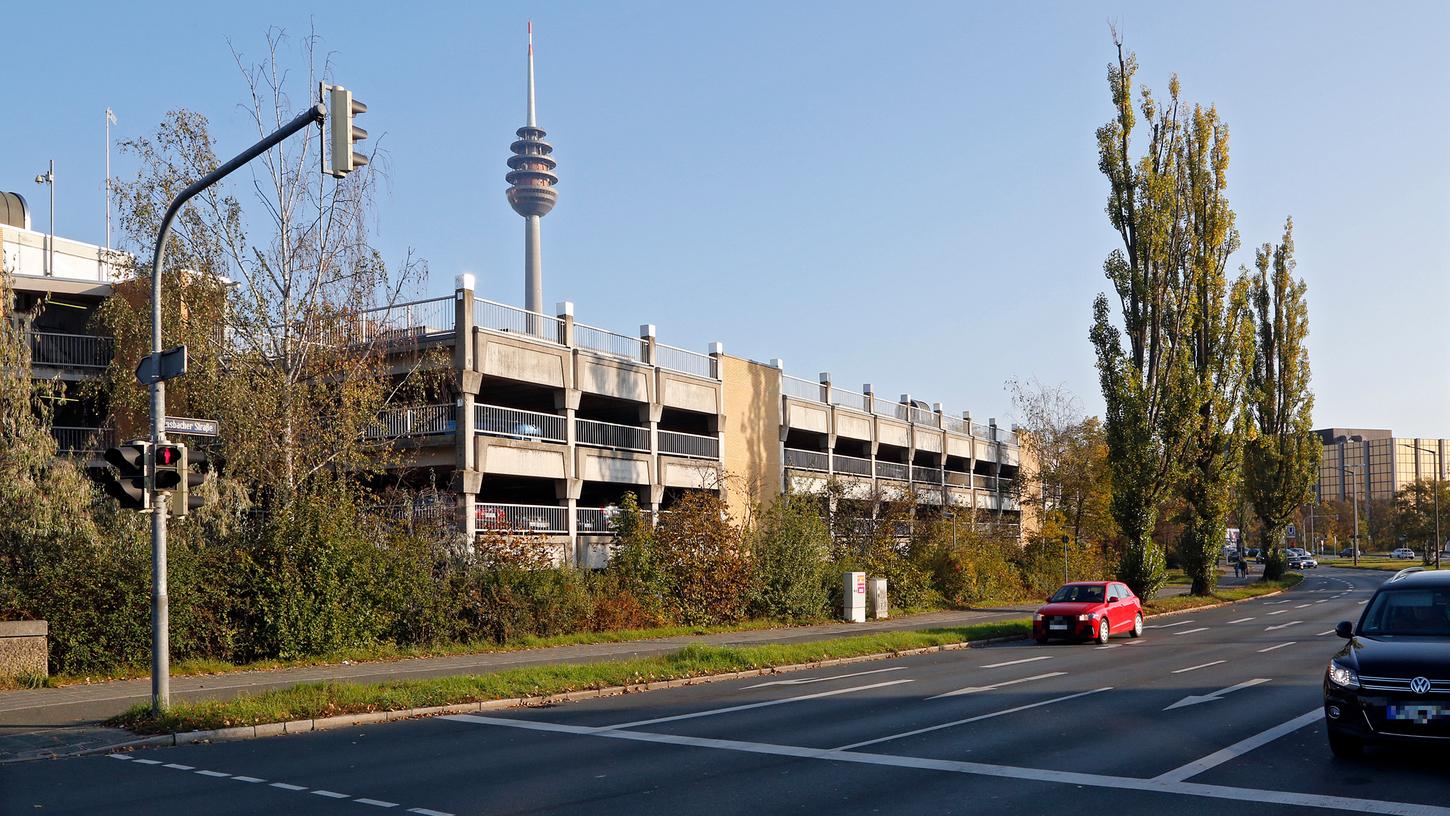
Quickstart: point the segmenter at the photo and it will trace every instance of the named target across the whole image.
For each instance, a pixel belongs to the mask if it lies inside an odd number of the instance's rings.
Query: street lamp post
[[[1417,445],[1401,443],[1402,446],[1410,448],[1419,452],[1434,453],[1436,463],[1434,475],[1432,482],[1432,495],[1434,507],[1435,525],[1435,538],[1434,542],[1435,560],[1435,569],[1440,570],[1441,552],[1444,547],[1444,541],[1441,536],[1440,517],[1438,500],[1440,489],[1440,476],[1442,472],[1441,454],[1438,449],[1423,448]]]
[[[1357,501],[1351,500],[1354,511],[1354,526],[1352,538],[1353,560],[1353,565],[1357,567],[1360,551],[1359,507]],[[1355,475],[1356,494],[1362,495],[1359,490],[1362,486],[1362,478],[1359,466],[1339,466],[1341,472],[1349,471]],[[1362,443],[1364,439],[1360,434],[1346,436],[1342,435],[1335,437],[1334,441],[1342,445],[1346,442]]]
[[[55,182],[54,162],[52,158],[49,163],[47,172],[37,175],[34,181],[38,184],[43,184],[48,187],[49,199],[49,217],[45,273],[49,276],[54,276],[55,213]]]

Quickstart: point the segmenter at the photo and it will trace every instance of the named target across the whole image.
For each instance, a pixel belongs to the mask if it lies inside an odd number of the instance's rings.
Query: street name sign
[[[165,433],[186,435],[215,437],[219,435],[219,422],[214,420],[166,416],[164,424]]]

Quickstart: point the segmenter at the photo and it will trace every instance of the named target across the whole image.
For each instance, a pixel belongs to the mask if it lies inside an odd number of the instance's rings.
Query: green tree
[[[1132,86],[1137,67],[1136,56],[1124,53],[1121,38],[1114,34],[1118,60],[1107,71],[1115,117],[1097,130],[1100,171],[1109,179],[1108,218],[1123,244],[1107,258],[1103,268],[1118,297],[1122,327],[1114,323],[1107,295],[1096,297],[1091,333],[1106,407],[1105,427],[1112,481],[1111,510],[1126,540],[1117,575],[1142,597],[1152,597],[1164,581],[1164,553],[1152,538],[1160,503],[1179,480],[1185,451],[1191,440],[1194,421],[1192,352],[1187,333],[1192,293],[1181,283],[1187,238],[1184,228],[1182,148],[1184,137],[1177,77],[1171,79],[1169,99],[1162,106],[1148,89],[1143,89],[1137,108],[1149,126],[1143,156],[1134,158],[1131,145],[1137,121]]]
[[[1252,281],[1251,295],[1256,335],[1255,353],[1248,389],[1248,409],[1252,424],[1244,458],[1244,488],[1259,523],[1260,545],[1266,560],[1264,580],[1280,578],[1285,566],[1281,547],[1288,522],[1297,508],[1310,499],[1321,454],[1321,443],[1312,431],[1313,398],[1307,346],[1308,314],[1304,280],[1294,278],[1295,265],[1291,218],[1287,220],[1279,246],[1263,245],[1256,253],[1257,274]]]
[[[749,537],[756,575],[752,612],[757,616],[784,619],[808,619],[821,617],[829,612],[830,602],[828,566],[831,546],[829,530],[819,511],[819,502],[813,497],[785,493],[757,515]]]
[[[1450,481],[1427,479],[1420,479],[1409,483],[1396,494],[1394,501],[1394,524],[1396,539],[1402,538],[1417,551],[1423,548],[1426,563],[1433,563],[1436,537],[1436,494],[1438,493],[1438,505],[1443,515],[1440,520],[1440,533],[1443,537],[1450,528]],[[1438,546],[1444,547],[1443,539]]]
[[[1042,521],[1044,528],[1050,524],[1066,531],[1074,542],[1092,543],[1104,550],[1119,534],[1110,511],[1111,493],[1106,439],[1101,421],[1095,417],[1083,417],[1077,398],[1061,386],[1048,386],[1036,381],[1025,383],[1013,380],[1008,384],[1016,411],[1020,418],[1022,455],[1016,487],[1020,502],[1040,507],[1046,516]]]
[[[1252,325],[1248,313],[1248,281],[1246,272],[1231,284],[1227,273],[1229,258],[1240,246],[1226,192],[1229,160],[1229,130],[1214,108],[1195,105],[1185,124],[1179,148],[1186,250],[1180,284],[1186,288],[1190,299],[1185,321],[1191,350],[1193,415],[1181,490],[1185,512],[1177,549],[1194,594],[1209,595],[1216,583],[1216,563],[1223,546],[1233,483],[1241,474],[1243,428],[1242,401],[1246,378],[1253,361]]]

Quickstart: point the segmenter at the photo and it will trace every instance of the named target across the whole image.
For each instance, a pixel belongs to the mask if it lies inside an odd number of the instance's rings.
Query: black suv
[[[1357,625],[1341,621],[1335,632],[1349,641],[1330,661],[1323,683],[1325,712],[1330,748],[1337,757],[1357,756],[1366,742],[1406,742],[1450,746],[1450,572],[1429,572],[1417,567],[1400,571],[1380,587],[1368,603]]]

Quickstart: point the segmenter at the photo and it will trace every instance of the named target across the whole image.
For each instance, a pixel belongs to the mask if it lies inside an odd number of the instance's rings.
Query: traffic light
[[[357,142],[367,139],[367,131],[354,124],[354,115],[367,112],[367,106],[359,100],[354,99],[350,91],[340,86],[330,86],[330,109],[328,114],[331,132],[332,175],[339,178],[369,163],[366,155],[353,151]]]
[[[126,509],[145,510],[150,508],[150,494],[148,482],[147,464],[150,442],[134,440],[106,450],[103,458],[117,470],[116,474],[107,473],[102,483],[106,493],[114,498]]]
[[[193,452],[187,449],[182,450],[182,469],[183,477],[169,500],[170,515],[177,518],[186,517],[191,511],[199,509],[206,504],[206,497],[199,492],[209,478],[210,464],[206,454],[200,450]]]
[[[184,466],[186,453],[184,446],[169,443],[156,445],[153,450],[152,460],[153,466],[152,483],[156,491],[169,491],[175,489],[184,482]]]

